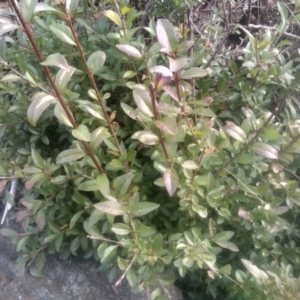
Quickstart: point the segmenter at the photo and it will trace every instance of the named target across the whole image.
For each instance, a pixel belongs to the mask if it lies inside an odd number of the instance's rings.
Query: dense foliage
[[[99,6],[88,5],[87,1],[51,1],[37,4],[36,1],[22,0],[16,16],[16,24],[9,24],[1,29],[0,35],[11,33],[0,39],[1,74],[0,91],[0,176],[4,202],[15,206],[6,221],[8,226],[0,230],[1,234],[14,237],[17,250],[22,253],[17,262],[23,269],[28,268],[32,276],[40,276],[48,254],[58,252],[67,258],[70,254],[92,257],[101,262],[100,269],[107,270],[114,290],[125,277],[134,290],[140,291],[159,281],[160,287],[148,296],[157,300],[166,299],[163,287],[176,283],[190,299],[299,299],[300,253],[298,228],[300,211],[299,162],[300,130],[298,101],[300,72],[298,53],[293,46],[298,37],[291,30],[297,30],[300,8],[298,2],[277,4],[274,25],[232,24],[227,1],[209,7],[210,12],[197,27],[192,14],[197,1],[154,1],[151,6],[145,5],[149,18],[125,1],[107,1]],[[19,178],[21,199],[16,204],[8,191],[3,192],[14,178]],[[21,223],[24,232],[18,232],[8,227],[11,218]],[[239,34],[241,46],[228,43],[231,34]],[[122,278],[116,278],[117,268],[123,272]]]

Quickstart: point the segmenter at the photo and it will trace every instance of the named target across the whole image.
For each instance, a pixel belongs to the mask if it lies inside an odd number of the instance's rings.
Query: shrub
[[[34,1],[22,0],[21,13],[16,10],[21,27],[10,25],[5,31],[15,30],[14,35],[2,37],[0,42],[1,70],[1,158],[2,191],[10,178],[18,178],[26,185],[21,190],[22,198],[10,215],[21,223],[24,233],[8,228],[1,228],[2,235],[14,237],[17,250],[23,254],[17,261],[23,269],[28,268],[32,276],[40,276],[47,254],[58,252],[65,258],[71,254],[92,257],[101,262],[100,270],[109,270],[109,279],[115,289],[125,277],[136,292],[146,288],[158,281],[162,287],[172,285],[175,279],[189,297],[199,299],[200,293],[216,299],[252,299],[255,292],[255,299],[298,299],[299,254],[297,221],[299,217],[299,112],[297,108],[299,90],[297,57],[286,55],[294,35],[288,32],[289,25],[297,22],[299,7],[277,2],[282,22],[274,27],[261,27],[261,35],[254,35],[245,27],[239,26],[246,39],[244,48],[230,50],[224,41],[226,27],[217,26],[223,15],[215,7],[206,25],[212,24],[196,39],[188,40],[191,29],[180,24],[181,12],[193,4],[187,2],[179,11],[173,24],[166,18],[153,20],[137,35],[140,12],[128,5],[128,1],[108,3],[100,9],[77,1],[60,1],[56,4],[38,4]],[[157,288],[150,299],[165,299]],[[6,192],[4,200],[14,206],[12,197]],[[116,280],[117,268],[123,271],[122,277]],[[172,7],[180,4],[175,1]]]

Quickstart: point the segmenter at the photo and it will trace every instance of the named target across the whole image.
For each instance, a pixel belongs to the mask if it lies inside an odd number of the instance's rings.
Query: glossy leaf
[[[26,23],[30,23],[32,19],[33,14],[35,6],[36,6],[38,1],[36,0],[21,0],[20,7],[21,9],[21,13],[23,18]]]
[[[217,233],[214,237],[214,241],[225,241],[229,240],[234,236],[234,232],[230,231],[222,231],[224,232]]]
[[[186,160],[188,161],[185,161],[182,163],[182,167],[186,169],[193,170],[195,170],[199,168],[199,167],[196,162],[195,162],[191,160]]]
[[[56,37],[62,41],[68,44],[72,45],[76,45],[76,44],[72,35],[71,29],[65,25],[64,24],[54,23],[52,24],[54,25],[50,25],[49,28]]]
[[[251,148],[254,152],[264,157],[271,159],[278,159],[278,151],[273,147],[267,144],[263,143],[258,143],[253,144]]]
[[[101,258],[101,263],[104,264],[110,261],[111,261],[111,260],[115,255],[117,251],[118,246],[114,245],[115,246],[110,246],[105,249],[104,252],[103,256]]]
[[[82,211],[79,211],[75,214],[74,215],[71,219],[70,224],[70,229],[72,229],[75,225],[78,220],[81,216],[84,211],[85,210],[80,210]]]
[[[98,176],[96,180],[98,185],[98,188],[103,196],[106,197],[110,195],[110,190],[109,181],[106,174],[102,174]]]
[[[173,77],[173,72],[172,74],[171,70],[166,67],[161,65],[158,65],[153,67],[149,69],[150,73],[159,73],[163,76],[168,77]]]
[[[131,184],[132,180],[134,176],[133,173],[129,173],[125,174],[116,178],[113,183],[115,195],[118,199],[122,199],[126,194]]]
[[[79,190],[90,192],[91,191],[95,191],[99,190],[99,188],[97,180],[93,179],[92,180],[88,180],[83,182],[79,184],[78,189]]]
[[[53,96],[44,92],[37,92],[33,97],[33,99],[27,110],[27,117],[29,122],[32,126],[36,126],[36,124],[38,120],[42,114],[47,108],[49,105],[57,102],[56,98]]]
[[[34,163],[38,168],[42,169],[42,170],[46,168],[46,164],[45,162],[40,155],[35,149],[31,149],[31,153],[32,159]]]
[[[285,3],[280,1],[277,1],[277,6],[282,18],[285,20],[288,20],[289,16],[289,14]]]
[[[174,28],[170,22],[166,19],[159,19],[157,23],[156,30],[158,40],[162,48],[166,50],[167,52],[172,53],[170,52],[175,52],[178,46],[178,41]]]
[[[135,207],[131,210],[131,212],[135,217],[139,217],[147,214],[156,209],[160,206],[159,204],[148,202],[141,202]]]
[[[71,14],[72,16],[75,13],[78,5],[78,0],[66,0],[66,9],[67,13]]]
[[[104,10],[104,15],[117,25],[121,28],[122,28],[122,22],[118,14],[115,12],[111,10],[106,10],[105,12]]]
[[[34,8],[34,13],[45,12],[49,12],[57,15],[61,17],[65,17],[65,14],[59,10],[54,8],[54,7],[48,5],[44,3],[38,3]],[[77,0],[75,0],[76,3]],[[71,1],[73,0],[68,0]]]
[[[149,131],[141,131],[140,133],[139,131],[138,137],[139,141],[144,144],[150,146],[155,145],[159,143],[159,139],[158,136],[153,133]]]
[[[72,132],[73,137],[74,137],[79,140],[86,141],[84,142],[89,142],[91,139],[91,134],[90,134],[87,126],[85,125],[79,125],[77,129],[73,129]]]
[[[170,197],[172,197],[176,191],[176,190],[178,186],[179,179],[177,173],[174,169],[167,169],[164,173],[163,180],[164,178],[164,184],[167,190]]]
[[[144,238],[148,238],[152,236],[154,233],[155,235],[155,230],[147,226],[143,225],[140,225],[136,226],[135,230],[138,236]]]
[[[57,156],[56,160],[56,164],[62,164],[72,162],[82,158],[85,154],[85,152],[81,149],[76,148],[74,149],[70,149],[63,151]]]
[[[123,44],[119,44],[115,46],[121,51],[129,55],[137,58],[141,58],[142,56],[142,55],[139,50],[134,47],[130,45]]]
[[[245,259],[241,259],[241,260],[244,265],[253,276],[262,281],[264,281],[268,279],[268,275],[265,272],[261,270],[255,265],[250,261]]]
[[[89,70],[93,73],[91,74],[95,74],[100,71],[104,64],[106,59],[106,56],[104,52],[100,51],[95,51],[97,52],[93,52],[89,57],[87,61],[87,66],[88,64]]]
[[[187,63],[188,62],[188,58],[187,57],[183,57],[175,59],[174,59],[170,57],[168,57],[169,63],[169,67],[172,72],[177,72],[181,70]]]
[[[111,230],[115,233],[119,235],[126,235],[132,232],[131,228],[127,225],[122,223],[116,223],[112,226]]]
[[[105,213],[117,216],[123,215],[126,213],[122,205],[119,203],[115,201],[103,201],[105,202],[101,202],[94,205],[95,208]]]
[[[72,127],[73,129],[73,126],[67,115],[64,110],[61,104],[59,103],[55,104],[54,113],[58,120],[63,124],[69,127]],[[72,114],[71,111],[70,113]]]
[[[183,72],[181,76],[181,79],[185,79],[200,78],[204,77],[208,74],[207,73],[204,69],[200,68],[193,67]]]
[[[55,79],[55,84],[60,92],[63,93],[67,86],[75,70],[75,68],[71,67],[67,70],[62,69],[57,72]]]
[[[137,106],[145,116],[150,117],[150,118],[153,117],[152,106],[151,100],[149,92],[146,91],[141,89],[135,89],[134,88],[133,93],[134,100]]]
[[[227,125],[222,127],[222,131],[223,130],[229,135],[236,140],[241,142],[244,143],[245,143],[247,138],[246,133],[243,131],[244,130],[233,123],[229,122],[231,123]]]
[[[59,67],[59,68],[64,70],[67,71],[69,70],[69,66],[67,60],[61,54],[57,53],[56,53],[48,56],[45,61],[41,63],[41,65],[48,66],[54,66]]]

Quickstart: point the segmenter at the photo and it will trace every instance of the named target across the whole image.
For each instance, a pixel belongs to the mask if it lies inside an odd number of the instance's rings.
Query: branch
[[[19,9],[18,4],[14,1],[16,0],[11,0],[11,4],[22,26],[22,27],[26,34],[38,58],[41,63],[45,61],[31,33],[31,31],[29,27],[23,18]],[[78,127],[76,122],[70,110],[66,104],[62,96],[56,86],[51,74],[50,70],[47,66],[43,66],[44,70],[52,88],[58,100],[72,125],[75,129]],[[87,143],[83,141],[81,141],[81,142],[85,148],[88,154],[91,158],[99,172],[103,175],[104,171],[101,166],[99,162],[94,155],[91,149]]]
[[[90,70],[88,66],[86,58],[74,27],[73,24],[71,16],[68,13],[65,8],[65,5],[61,4],[61,6],[63,10],[66,15],[65,19],[71,31],[75,41],[77,49],[79,52],[82,61],[86,70],[87,74],[89,78],[96,95],[97,99],[109,128],[110,133],[114,139],[118,149],[121,156],[123,152],[120,145],[114,129],[110,120],[110,119],[109,115],[108,115],[103,101],[93,75]],[[126,161],[124,162],[123,163],[124,167],[127,173],[130,171],[129,168],[127,161]]]
[[[277,28],[264,25],[259,25],[249,24],[249,28],[258,29],[267,29],[273,31],[277,31],[279,34],[280,32]],[[281,34],[291,38],[298,40],[300,40],[300,36],[295,35],[287,32],[284,32]],[[239,25],[239,26],[244,28],[246,28],[241,25]]]

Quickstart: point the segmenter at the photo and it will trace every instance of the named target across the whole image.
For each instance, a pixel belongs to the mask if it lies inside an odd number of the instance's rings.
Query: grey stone
[[[61,259],[58,255],[48,255],[46,264],[43,274],[46,276],[42,278],[33,278],[29,273],[19,274],[15,262],[18,256],[9,238],[0,235],[0,300],[101,300],[147,300],[146,293],[133,294],[125,279],[118,288],[118,296],[113,292],[108,281],[106,274],[98,272],[99,263],[93,260],[86,260],[75,257],[71,257],[66,260]],[[176,288],[171,288],[166,291],[170,300],[178,300],[182,299],[181,294]]]

